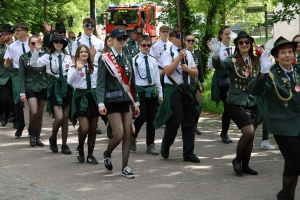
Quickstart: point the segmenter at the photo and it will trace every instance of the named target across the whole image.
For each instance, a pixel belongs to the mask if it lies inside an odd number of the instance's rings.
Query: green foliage
[[[279,2],[283,3],[283,10],[280,10],[275,12],[273,17],[272,20],[273,23],[281,22],[285,21],[289,24],[291,20],[296,19],[296,17],[295,16],[300,14],[300,5],[299,0],[282,0]]]

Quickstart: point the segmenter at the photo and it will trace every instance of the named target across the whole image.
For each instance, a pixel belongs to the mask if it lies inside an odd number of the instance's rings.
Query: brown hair
[[[170,29],[169,36],[169,37],[173,37],[177,35],[175,34],[181,33],[181,32],[180,28],[175,28],[171,30]]]
[[[283,44],[279,46],[274,50],[274,58],[277,58],[278,56],[279,51],[284,49],[288,49],[291,48],[295,54],[295,50],[296,50],[294,46],[295,45],[289,44]]]
[[[163,25],[159,28],[159,32],[165,31],[169,31],[169,27],[167,25]]]
[[[32,36],[29,38],[29,39],[28,43],[30,44],[31,40],[34,38],[39,39],[38,36],[34,36],[36,35]]]
[[[88,46],[83,44],[81,45],[79,45],[76,50],[75,57],[75,70],[77,66],[76,60],[79,58],[80,51],[82,47],[86,49],[88,54],[87,65],[88,63],[88,70],[89,74],[92,74],[94,71],[94,67],[93,62],[91,57],[91,53]]]
[[[230,30],[230,26],[228,25],[224,26],[222,26],[218,33],[218,40],[221,41],[222,41],[222,38],[219,36],[222,35],[225,29],[229,28]]]
[[[254,68],[258,71],[260,70],[259,61],[258,56],[257,58],[254,54],[253,47],[253,41],[252,43],[250,39],[249,38],[250,44],[250,48],[248,53],[249,57],[252,62]],[[243,56],[242,56],[238,47],[237,45],[234,52],[235,55],[236,53],[236,62],[238,67],[242,69],[245,67],[243,67],[244,65],[244,61]],[[237,42],[238,44],[238,41]]]
[[[83,20],[83,24],[87,23],[95,25],[95,23],[93,19],[91,18],[86,18]]]
[[[111,38],[108,34],[105,38],[104,43],[103,53],[107,53],[110,49],[110,47],[108,47],[107,42],[109,38]]]
[[[139,38],[138,42],[140,45],[142,41],[150,41],[152,45],[152,41],[150,36],[148,35],[143,35]]]
[[[14,31],[16,28],[20,28],[25,30],[28,31],[28,26],[24,23],[20,23],[16,24],[13,28]]]
[[[300,37],[300,34],[298,34],[294,36],[292,40],[293,43],[295,39],[299,37]]]

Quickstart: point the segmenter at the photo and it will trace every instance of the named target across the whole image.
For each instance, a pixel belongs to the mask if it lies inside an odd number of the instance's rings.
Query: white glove
[[[212,38],[210,45],[211,45],[211,49],[213,50],[213,56],[219,56],[220,48],[220,44],[217,38]]]
[[[272,55],[270,58],[270,50],[266,50],[262,53],[261,58],[261,68],[260,72],[263,73],[269,73],[270,71],[270,69],[272,65]]]

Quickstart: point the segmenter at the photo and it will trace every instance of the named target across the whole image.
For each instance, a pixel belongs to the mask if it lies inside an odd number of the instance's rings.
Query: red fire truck
[[[136,26],[143,28],[143,34],[147,34],[151,36],[152,37],[156,37],[157,35],[157,28],[156,19],[159,15],[159,11],[160,11],[165,7],[150,3],[136,3],[132,4],[126,3],[127,4],[115,5],[109,5],[109,8],[107,9],[106,22],[106,33],[109,34],[111,30],[115,28],[115,27],[114,23],[119,21],[120,19],[125,20],[128,26],[126,31],[130,33],[132,29]]]

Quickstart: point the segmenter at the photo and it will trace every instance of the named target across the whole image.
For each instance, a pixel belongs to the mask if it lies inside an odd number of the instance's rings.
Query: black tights
[[[37,141],[39,141],[42,127],[43,117],[43,112],[44,108],[45,100],[34,98],[33,97],[28,99],[28,103],[30,110],[30,128],[29,130],[31,135],[35,136]]]
[[[78,135],[79,147],[80,149],[84,149],[84,143],[87,136],[88,134],[88,139],[87,143],[88,147],[88,155],[92,155],[94,149],[96,137],[96,128],[98,120],[98,117],[89,118],[80,116],[78,118],[80,126],[80,131]]]
[[[283,187],[281,192],[281,196],[283,200],[294,200],[295,196],[295,191],[297,184],[298,180],[298,176],[283,176]]]
[[[129,157],[130,149],[130,141],[132,122],[132,111],[131,108],[129,112],[119,113],[114,113],[110,114],[107,116],[112,128],[113,133],[113,137],[109,142],[107,149],[106,156],[111,157],[111,155],[113,151],[119,144],[122,140],[122,169],[127,166]]]
[[[59,131],[60,126],[62,126],[62,144],[66,144],[67,143],[68,131],[68,118],[69,114],[70,106],[63,106],[65,107],[59,106],[54,106],[53,109],[54,109],[55,119],[53,123],[52,132],[52,137],[55,138],[57,137],[58,129]]]

